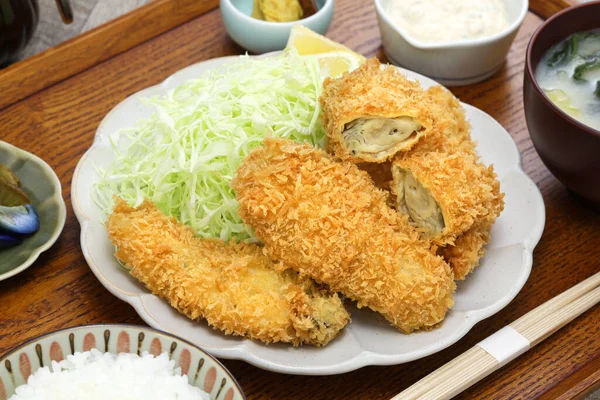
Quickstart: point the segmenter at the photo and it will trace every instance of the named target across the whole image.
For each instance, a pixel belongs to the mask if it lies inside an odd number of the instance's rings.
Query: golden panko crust
[[[454,245],[449,245],[438,249],[438,254],[442,255],[445,260],[449,263],[454,272],[455,280],[462,280],[478,266],[481,259],[485,253],[485,245],[490,241],[490,236],[491,224],[484,224],[474,227],[461,235],[457,238]]]
[[[242,162],[232,183],[240,205],[239,212],[244,222],[254,228],[256,236],[265,243],[265,251],[272,259],[281,261],[286,266],[327,285],[331,288],[358,302],[359,307],[366,306],[380,313],[395,326],[406,333],[421,329],[430,329],[440,322],[453,303],[452,294],[455,288],[452,272],[447,264],[429,251],[429,247],[407,223],[406,218],[387,206],[388,193],[375,187],[367,173],[348,162],[339,162],[324,152],[311,146],[280,139],[266,139],[263,148],[256,149]]]
[[[459,151],[454,153],[435,152],[421,153],[412,153],[400,156],[395,159],[392,168],[394,179],[392,186],[392,192],[397,196],[397,191],[400,175],[399,170],[409,170],[413,175],[431,194],[442,210],[445,226],[439,234],[432,236],[425,234],[425,237],[437,245],[453,244],[455,238],[477,224],[492,224],[504,208],[504,194],[500,192],[500,185],[493,170],[493,166],[487,167],[477,159],[475,155]]]
[[[391,158],[400,151],[406,151],[416,144],[422,136],[426,136],[433,124],[433,104],[431,98],[425,92],[418,82],[409,80],[395,67],[387,65],[383,67],[377,59],[373,58],[363,63],[359,68],[343,75],[336,79],[326,78],[320,100],[323,111],[323,124],[329,140],[329,151],[343,160],[355,162],[383,162]],[[373,117],[392,118],[403,116],[409,116],[420,122],[422,128],[405,141],[399,142],[389,149],[376,154],[362,153],[353,154],[345,146],[342,139],[342,133],[346,124],[360,118],[369,116]]]
[[[135,210],[120,199],[116,199],[116,203],[107,225],[110,239],[118,248],[115,255],[127,265],[131,274],[155,294],[166,300],[180,312],[194,321],[204,317],[209,325],[228,334],[245,336],[267,342],[286,342],[295,345],[306,344],[324,345],[334,338],[350,319],[338,295],[319,289],[312,280],[300,277],[292,271],[277,274],[274,264],[262,253],[262,249],[255,244],[229,243],[214,239],[201,239],[194,236],[191,229],[166,216],[147,200]]]
[[[432,113],[433,117],[433,123],[432,128],[428,135],[417,143],[411,150],[412,153],[437,151],[450,152],[460,151],[475,154],[475,142],[472,141],[470,135],[470,125],[465,117],[465,111],[457,98],[447,89],[441,86],[432,86],[426,90],[426,93],[432,101],[433,107]]]

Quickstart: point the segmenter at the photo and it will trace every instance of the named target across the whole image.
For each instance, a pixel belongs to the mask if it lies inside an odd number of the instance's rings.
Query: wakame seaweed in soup
[[[536,78],[538,83],[550,100],[565,112],[579,121],[600,131],[600,30],[594,30],[574,34],[550,48],[538,65],[536,71]]]

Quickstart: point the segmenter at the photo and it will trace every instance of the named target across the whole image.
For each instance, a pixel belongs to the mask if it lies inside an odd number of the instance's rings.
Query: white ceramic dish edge
[[[262,368],[278,372],[311,375],[322,375],[343,373],[369,365],[386,365],[397,364],[414,360],[434,353],[453,344],[461,338],[478,322],[494,314],[507,305],[517,294],[526,282],[532,266],[532,252],[543,232],[545,213],[543,200],[536,186],[522,170],[519,152],[514,142],[510,139],[510,147],[504,150],[511,153],[508,157],[516,163],[505,174],[514,173],[523,178],[531,193],[530,201],[535,203],[533,219],[535,223],[527,239],[522,244],[522,256],[521,272],[517,281],[512,283],[511,288],[501,300],[482,308],[464,313],[464,322],[458,330],[432,345],[413,352],[408,356],[379,354],[364,350],[353,358],[331,365],[312,367],[300,367],[286,363],[276,363],[257,356],[242,342],[235,346],[219,346],[213,347],[199,344],[218,357],[240,359]],[[138,294],[119,289],[111,283],[96,264],[87,245],[87,235],[89,231],[90,217],[86,215],[79,203],[78,193],[75,186],[72,190],[73,207],[81,226],[81,242],[83,254],[94,273],[106,288],[117,297],[133,306],[141,317],[152,327],[181,336],[162,325],[150,315],[144,303],[144,294]],[[134,95],[135,97],[153,94],[168,90],[197,68],[199,63],[181,70],[167,79],[161,84],[144,90]],[[97,132],[94,143],[79,162],[73,178],[73,186],[78,181],[80,172],[88,157],[100,143],[101,139]],[[503,130],[499,124],[488,115],[468,105],[464,105],[467,110],[488,123],[494,123]],[[210,60],[204,63],[206,69],[217,66],[236,57],[226,57],[222,59]],[[102,131],[104,125],[114,111],[132,98],[130,97],[112,110],[105,118],[98,128],[98,132]],[[415,73],[405,71],[411,78]]]
[[[396,29],[406,41],[416,48],[425,49],[436,49],[471,46],[475,46],[483,44],[489,44],[506,37],[519,28],[523,21],[528,11],[529,0],[519,0],[521,2],[517,18],[512,21],[504,30],[493,35],[481,38],[443,43],[426,43],[412,37],[404,31],[402,27],[391,20],[384,9],[384,7],[381,3],[381,0],[373,0],[377,11],[383,19],[396,28]]]
[[[389,60],[398,66],[407,68],[428,76],[447,86],[454,86],[467,85],[482,81],[495,74],[502,65],[513,41],[527,13],[529,4],[528,0],[521,0],[515,5],[514,0],[505,0],[507,7],[513,8],[510,14],[513,15],[511,24],[503,31],[491,36],[477,39],[438,44],[423,43],[411,37],[399,26],[390,19],[385,10],[388,0],[375,0],[375,6],[384,52]]]

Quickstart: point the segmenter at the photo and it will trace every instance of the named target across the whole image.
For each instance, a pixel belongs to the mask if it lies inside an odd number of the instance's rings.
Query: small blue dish
[[[315,1],[318,12],[308,17],[294,22],[268,22],[251,17],[254,0],[220,0],[220,9],[225,28],[232,39],[242,47],[255,54],[261,54],[284,49],[289,38],[292,27],[297,24],[302,25],[322,35],[326,33],[330,25],[334,11],[334,0],[327,0]]]
[[[11,247],[0,249],[0,281],[15,275],[29,267],[39,256],[43,252],[49,249],[57,240],[65,224],[66,218],[66,208],[62,195],[61,185],[58,177],[47,163],[38,157],[6,142],[0,140],[0,161],[20,178],[22,190],[26,193],[31,200],[33,208],[39,217],[39,230],[32,234],[31,230],[24,230],[17,232],[28,236],[24,236],[21,243]],[[6,236],[3,240],[9,240]]]

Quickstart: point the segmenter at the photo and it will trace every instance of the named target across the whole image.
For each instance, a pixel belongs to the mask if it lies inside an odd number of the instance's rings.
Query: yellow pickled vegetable
[[[252,15],[252,17],[263,20],[273,22],[287,22],[300,20],[303,16],[303,10],[298,0],[255,0]]]
[[[254,0],[253,9],[251,16],[256,19],[265,20],[265,19],[260,7],[260,1],[258,0]]]

